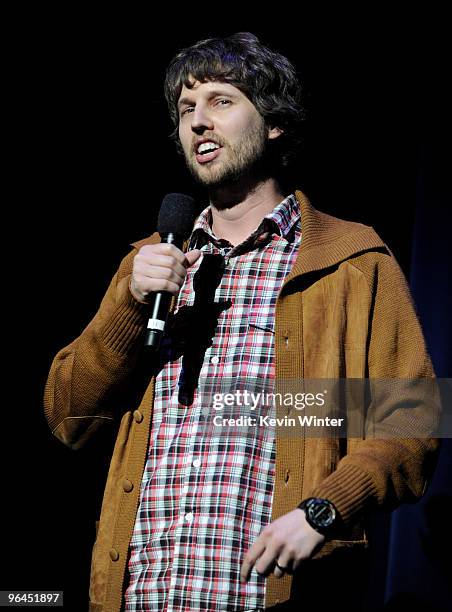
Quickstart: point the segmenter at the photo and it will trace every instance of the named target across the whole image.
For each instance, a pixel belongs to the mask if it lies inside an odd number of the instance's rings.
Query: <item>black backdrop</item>
[[[8,54],[11,82],[7,92],[12,102],[11,190],[6,202],[13,221],[7,224],[9,243],[4,269],[5,305],[10,309],[4,333],[13,332],[7,360],[10,367],[4,380],[4,479],[1,589],[64,589],[67,610],[86,610],[90,556],[112,441],[104,436],[82,451],[72,452],[51,437],[42,413],[42,392],[48,369],[56,351],[77,336],[92,316],[121,257],[127,253],[129,243],[151,233],[162,197],[169,191],[189,192],[205,202],[205,195],[195,188],[168,138],[170,127],[161,90],[165,66],[176,50],[203,37],[250,30],[294,61],[304,82],[309,121],[304,154],[300,159],[299,183],[320,210],[375,226],[410,275],[417,192],[426,165],[443,159],[448,106],[445,101],[447,52],[443,31],[444,16],[435,14],[345,13],[291,16],[287,11],[249,18],[233,16],[223,19],[212,8],[174,7],[172,14],[158,19],[136,13],[98,14],[42,9],[20,15],[10,23],[12,36]],[[375,565],[375,608],[383,598],[386,548],[383,529],[377,543],[381,554]],[[446,211],[442,208],[433,224],[444,228]]]

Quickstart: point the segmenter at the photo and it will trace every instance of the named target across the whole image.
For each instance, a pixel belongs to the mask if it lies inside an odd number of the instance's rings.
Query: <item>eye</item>
[[[226,106],[230,104],[231,102],[231,100],[227,99],[219,99],[218,101],[217,99],[217,104],[218,104],[222,106]]]
[[[190,112],[194,110],[194,108],[193,106],[189,106],[184,109],[180,111],[180,115],[181,117]]]

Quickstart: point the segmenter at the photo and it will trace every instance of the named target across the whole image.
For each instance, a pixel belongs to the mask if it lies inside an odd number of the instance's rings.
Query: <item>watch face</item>
[[[327,500],[317,499],[313,499],[308,503],[306,508],[309,517],[314,524],[321,528],[327,528],[331,526],[334,521],[336,514],[334,507]]]

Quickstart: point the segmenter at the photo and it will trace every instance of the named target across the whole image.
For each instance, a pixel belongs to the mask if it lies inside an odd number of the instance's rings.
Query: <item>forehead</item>
[[[216,81],[210,80],[203,82],[198,81],[192,77],[190,80],[190,87],[186,87],[185,83],[182,87],[179,98],[179,102],[183,99],[196,97],[199,95],[211,95],[217,93],[227,94],[233,96],[248,99],[242,91],[232,84],[221,81]]]

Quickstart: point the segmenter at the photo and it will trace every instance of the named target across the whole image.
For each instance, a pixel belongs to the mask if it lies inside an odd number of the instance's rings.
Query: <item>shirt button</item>
[[[112,561],[116,561],[119,559],[119,555],[118,551],[114,548],[112,548],[109,553],[110,557]]]
[[[194,513],[190,512],[185,515],[185,519],[187,522],[191,522],[193,519],[193,514]]]
[[[123,490],[126,492],[131,492],[133,489],[133,483],[129,480],[128,479],[124,479],[123,482]]]
[[[201,460],[199,459],[195,459],[193,462],[193,466],[197,468],[200,467],[201,463]]]
[[[139,410],[135,410],[133,414],[134,418],[134,419],[137,423],[141,423],[143,420],[143,415]]]
[[[212,357],[210,361],[211,361],[212,364],[218,364],[219,362],[219,357],[216,355]]]

